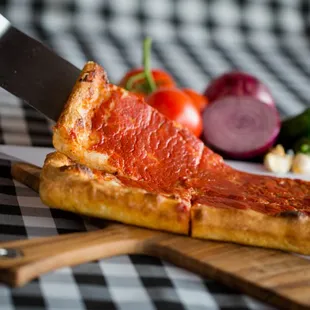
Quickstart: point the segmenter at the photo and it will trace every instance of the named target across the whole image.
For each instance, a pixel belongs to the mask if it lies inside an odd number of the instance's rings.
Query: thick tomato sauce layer
[[[285,211],[299,210],[310,215],[310,191],[309,183],[302,181],[253,175],[234,170],[223,163],[222,157],[214,153],[187,130],[172,122],[145,103],[141,97],[127,92],[110,84],[107,89],[110,93],[109,98],[103,102],[95,112],[92,121],[92,141],[96,141],[89,149],[109,155],[109,164],[119,172],[118,176],[125,185],[143,188],[149,191],[178,195],[195,203],[199,203],[214,207],[231,207],[241,209],[252,209],[259,212],[272,215]]]
[[[308,182],[283,178],[278,178],[267,176],[259,176],[237,171],[231,168],[226,168],[222,172],[214,174],[210,173],[207,181],[203,186],[201,183],[202,178],[197,178],[197,180],[191,180],[191,185],[198,190],[192,197],[192,202],[215,207],[245,209],[249,209],[269,215],[276,215],[286,211],[300,211],[306,214],[310,215],[310,187]]]
[[[94,115],[92,121],[92,133],[95,143],[89,149],[109,155],[109,164],[117,169],[124,178],[128,177],[134,182],[141,182],[151,190],[162,190],[166,192],[184,191],[183,181],[189,177],[199,169],[202,159],[210,165],[222,165],[222,158],[204,147],[203,143],[189,132],[172,123],[150,106],[144,103],[142,98],[112,86],[111,95],[107,101],[103,102]]]

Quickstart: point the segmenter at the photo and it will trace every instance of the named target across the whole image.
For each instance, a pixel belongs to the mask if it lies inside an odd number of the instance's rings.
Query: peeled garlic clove
[[[286,156],[285,150],[283,146],[280,144],[276,145],[273,149],[271,149],[270,153],[276,154],[282,156]]]
[[[292,164],[292,155],[279,155],[272,152],[271,152],[267,154],[266,155],[264,159],[264,164],[267,169],[268,170],[275,173],[286,173],[290,171]]]
[[[270,150],[265,156],[264,160],[264,164],[267,170],[268,170],[275,173],[286,173],[290,171],[292,164],[293,154],[286,154],[284,149],[282,145],[278,144],[278,145]]]
[[[294,173],[305,174],[310,174],[310,156],[306,154],[300,153],[298,153],[294,158],[292,164],[292,170]]]

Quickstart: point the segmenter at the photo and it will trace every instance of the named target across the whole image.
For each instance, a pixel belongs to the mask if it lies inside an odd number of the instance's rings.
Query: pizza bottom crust
[[[91,169],[77,164],[61,153],[55,152],[47,156],[40,178],[40,198],[48,206],[88,216],[118,221],[124,223],[160,230],[187,235],[197,238],[231,242],[247,245],[277,249],[310,255],[310,221],[308,216],[271,216],[248,209],[242,210],[228,207],[222,208],[199,204],[195,204],[191,207],[181,200],[174,197],[170,197],[148,192],[142,189],[124,186],[114,175],[108,173],[97,175]]]
[[[232,242],[240,244],[270,248],[283,250],[308,255],[310,254],[310,221],[308,216],[301,217],[279,216],[271,216],[248,209],[244,210],[228,208],[221,208],[198,204],[191,207],[191,236],[196,238]]]
[[[173,197],[169,197],[148,192],[142,189],[124,186],[115,176],[108,173],[97,175],[91,170],[84,166],[79,165],[73,162],[66,156],[57,152],[48,155],[42,170],[40,178],[40,186],[39,191],[41,200],[48,206],[88,216],[118,221],[124,223],[165,231],[188,235],[189,231],[189,227],[190,209],[183,200]]]

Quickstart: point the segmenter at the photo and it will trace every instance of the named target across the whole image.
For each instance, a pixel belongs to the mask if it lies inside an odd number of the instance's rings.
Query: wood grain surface
[[[0,243],[0,248],[13,248],[21,250],[24,256],[12,259],[0,259],[0,280],[14,286],[19,286],[44,273],[66,266],[70,266],[102,258],[123,254],[144,254],[159,257],[204,276],[214,279],[270,304],[287,309],[310,309],[310,261],[296,255],[279,251],[238,245],[234,244],[199,240],[181,236],[104,221],[105,228],[99,230],[85,233],[77,233],[59,236],[4,243]],[[41,170],[34,166],[16,163],[12,168],[13,177],[36,190],[39,183],[38,177]]]

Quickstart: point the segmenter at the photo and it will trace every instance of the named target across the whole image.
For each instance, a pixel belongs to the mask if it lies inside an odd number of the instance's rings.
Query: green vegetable
[[[282,122],[281,127],[280,133],[276,144],[281,144],[287,149],[295,149],[297,143],[300,139],[305,138],[310,138],[310,108],[308,108],[300,114],[293,117],[287,119]]]
[[[147,82],[147,86],[149,87],[149,92],[153,92],[155,91],[157,87],[152,74],[151,69],[151,47],[152,41],[150,37],[146,37],[143,42],[143,61],[142,59],[143,67],[143,72],[138,73],[130,77],[127,82],[124,88],[128,90],[132,89],[134,84],[138,81],[144,78],[145,78]],[[142,88],[142,91],[148,91]]]
[[[299,153],[310,154],[310,138],[308,137],[304,137],[300,139],[294,144],[294,151],[296,154]]]

